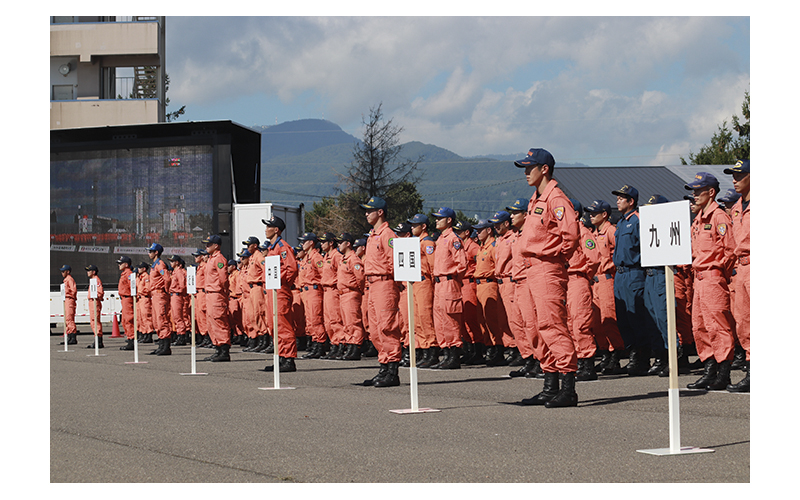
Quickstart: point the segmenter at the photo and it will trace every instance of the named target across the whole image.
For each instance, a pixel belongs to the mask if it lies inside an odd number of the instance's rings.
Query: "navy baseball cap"
[[[463,221],[459,221],[453,226],[453,230],[457,232],[470,231],[474,228],[473,227],[470,223]]]
[[[647,205],[653,205],[663,203],[668,203],[669,201],[667,198],[662,195],[657,194],[653,194],[648,200],[646,204]]]
[[[494,216],[487,220],[491,223],[494,224],[500,223],[506,221],[510,221],[510,215],[508,212],[504,211],[499,211],[494,214]]]
[[[303,241],[315,241],[318,239],[314,232],[304,232],[299,238],[298,236],[298,240]]]
[[[544,149],[538,148],[531,148],[528,152],[525,158],[515,161],[514,165],[521,168],[533,165],[548,165],[554,168],[555,161],[551,153]]]
[[[724,195],[720,196],[716,201],[724,203],[729,203],[736,202],[742,195],[738,193],[732,187],[726,191]]]
[[[201,242],[207,245],[207,246],[211,244],[217,244],[221,245],[222,241],[220,236],[218,235],[210,235]]]
[[[612,209],[609,203],[603,200],[594,200],[590,205],[584,208],[584,211],[593,214],[603,212],[611,213]]]
[[[183,263],[184,262],[182,258],[183,257],[181,257],[177,255],[173,255],[167,259],[170,261],[175,261]]]
[[[393,229],[394,232],[399,234],[404,233],[411,233],[412,229],[411,225],[407,222],[401,222],[395,227]]]
[[[202,249],[198,248],[197,251],[192,253],[193,256],[208,255],[208,252],[204,249]]]
[[[494,225],[487,219],[480,219],[477,223],[472,226],[474,230],[479,230],[491,227]]]
[[[236,255],[240,257],[241,258],[246,258],[251,256],[252,254],[250,253],[248,249],[244,249],[244,250]]]
[[[152,251],[159,252],[163,252],[163,248],[160,244],[156,243],[152,243],[150,247],[146,248],[148,252]]]
[[[319,239],[319,241],[324,242],[335,242],[338,240],[337,239],[335,234],[330,232],[325,232]]]
[[[707,172],[698,172],[695,176],[694,181],[685,185],[685,189],[690,190],[698,189],[706,187],[715,186],[719,185],[717,178],[713,175]]]
[[[299,244],[293,247],[295,254],[305,251],[303,249],[303,245],[301,244]]]
[[[569,200],[572,204],[575,211],[576,211],[580,214],[582,214],[584,210],[582,204],[577,199],[573,198],[569,198]]]
[[[285,222],[280,218],[276,216],[273,216],[269,219],[262,219],[262,223],[270,227],[275,227],[282,231],[286,228]]]
[[[366,246],[366,239],[364,238],[358,238],[360,239],[356,239],[353,243],[353,248],[357,248],[359,247]]]
[[[687,194],[685,195],[684,195],[683,199],[686,200],[690,201],[692,204],[695,203],[695,198],[693,194]]]
[[[363,204],[359,204],[361,208],[369,210],[378,209],[386,209],[387,205],[386,201],[379,197],[374,196],[369,199],[368,203]]]
[[[121,256],[116,262],[118,264],[126,263],[130,265],[132,265],[132,261],[129,257],[125,256]]]
[[[233,266],[237,265],[237,262],[235,260],[231,259],[227,262],[228,267],[233,265]]]
[[[727,168],[723,170],[723,174],[744,173],[750,173],[750,160],[737,160],[736,164],[731,168]]]
[[[637,189],[628,185],[624,185],[623,187],[619,189],[611,192],[617,196],[624,196],[632,198],[638,203],[638,194],[639,194]]]
[[[507,211],[527,211],[529,202],[530,201],[524,198],[519,198],[514,201],[510,206],[505,207]]]
[[[445,218],[449,217],[451,218],[455,218],[455,214],[454,210],[448,207],[441,207],[438,211],[432,214],[433,217],[440,218]]]
[[[411,218],[406,221],[410,224],[420,224],[422,223],[429,224],[429,221],[428,217],[424,214],[416,214]]]
[[[248,246],[252,244],[256,244],[256,245],[260,244],[260,240],[256,237],[254,236],[250,236],[246,241],[242,242],[243,245]]]
[[[98,271],[98,267],[96,265],[92,264],[89,265],[85,267],[86,272],[87,271]]]
[[[353,243],[355,239],[351,234],[347,232],[344,232],[340,234],[340,236],[336,239],[341,242],[347,241],[348,242]]]
[[[63,265],[60,269],[61,272],[67,271],[71,271],[72,270],[71,266],[67,265]]]

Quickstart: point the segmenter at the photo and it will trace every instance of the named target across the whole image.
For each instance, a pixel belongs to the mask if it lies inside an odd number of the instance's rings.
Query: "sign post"
[[[258,389],[265,390],[295,389],[293,387],[280,387],[280,368],[278,324],[278,303],[277,299],[278,293],[281,287],[280,263],[280,256],[275,255],[271,256],[267,256],[264,263],[265,273],[264,290],[271,290],[273,305],[273,342],[274,346],[273,357],[273,371],[274,387],[261,387]]]
[[[686,265],[692,263],[691,242],[691,223],[689,201],[683,201],[643,206],[639,208],[640,228],[641,262],[643,267],[665,266],[666,283],[666,303],[668,328],[669,378],[669,416],[670,448],[636,450],[639,452],[658,456],[712,452],[715,450],[695,447],[680,447],[680,410],[679,399],[674,275],[671,265]]]
[[[146,364],[146,361],[141,362],[139,361],[138,344],[138,338],[135,332],[138,332],[137,313],[137,298],[136,277],[136,273],[131,273],[129,276],[131,295],[133,299],[133,323],[134,337],[133,341],[134,345],[134,362],[125,362],[125,364]]]
[[[65,284],[62,283],[60,286],[60,290],[62,306],[62,310],[64,319],[64,342],[64,350],[60,350],[57,352],[70,352],[68,348],[68,339],[66,319],[66,291]]]
[[[187,292],[191,297],[191,373],[181,373],[181,375],[207,375],[207,373],[198,373],[196,370],[196,349],[195,326],[195,300],[197,291],[196,284],[196,267],[192,266],[186,268],[187,274]]]
[[[90,278],[89,293],[88,295],[90,299],[95,299],[95,302],[90,302],[90,313],[91,317],[94,321],[93,333],[94,337],[94,350],[95,352],[93,356],[106,356],[99,354],[99,345],[97,331],[99,327],[100,316],[97,312],[98,286],[96,278]],[[86,356],[92,356],[91,354]]]
[[[408,299],[410,374],[411,400],[411,409],[389,410],[398,414],[437,412],[441,410],[426,408],[419,409],[418,400],[418,387],[416,359],[413,288],[413,283],[421,281],[420,250],[420,239],[415,237],[393,239],[394,281],[405,281],[408,289],[407,295]]]

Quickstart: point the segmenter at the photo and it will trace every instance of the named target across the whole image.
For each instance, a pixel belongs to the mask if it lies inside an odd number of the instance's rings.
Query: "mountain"
[[[273,158],[299,155],[328,146],[344,144],[352,145],[360,140],[346,133],[337,125],[327,120],[313,119],[303,119],[283,123],[272,126],[253,128],[262,133],[262,162]]]

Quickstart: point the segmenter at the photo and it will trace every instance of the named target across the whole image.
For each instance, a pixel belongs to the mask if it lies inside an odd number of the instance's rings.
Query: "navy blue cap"
[[[237,262],[235,260],[231,259],[227,262],[228,267],[233,265],[233,266],[237,265]]]
[[[491,227],[494,225],[487,219],[480,219],[477,223],[472,226],[474,230],[479,230]]]
[[[159,252],[163,252],[163,248],[160,244],[156,243],[152,243],[150,247],[146,248],[148,252],[152,251]]]
[[[653,205],[663,203],[668,203],[669,201],[667,198],[662,195],[656,194],[655,194],[650,197],[645,205]]]
[[[98,270],[97,266],[93,264],[91,264],[85,267],[86,272],[87,271],[93,271],[97,272]]]
[[[273,216],[269,219],[262,219],[262,223],[270,227],[275,227],[282,231],[286,228],[285,222],[279,217]]]
[[[508,212],[504,211],[499,211],[494,214],[494,216],[487,220],[491,223],[494,224],[500,223],[506,221],[510,221],[510,215]]]
[[[213,244],[217,244],[221,245],[222,243],[221,237],[218,235],[210,235],[201,242],[207,245]]]
[[[533,165],[548,165],[554,168],[555,161],[551,153],[544,149],[538,148],[531,148],[525,158],[515,161],[514,165],[521,168]]]
[[[266,251],[268,250],[271,243],[268,239],[267,241],[264,241],[258,248],[258,250],[263,251],[261,252]]]
[[[136,267],[138,268],[142,268],[147,269],[151,266],[148,263],[143,261]]]
[[[736,164],[731,168],[727,168],[723,170],[723,174],[744,173],[750,173],[750,160],[737,160]]]
[[[252,244],[256,244],[256,245],[260,244],[260,240],[256,237],[254,236],[250,236],[246,241],[242,242],[243,245],[248,246]]]
[[[694,181],[685,185],[685,189],[690,190],[698,189],[706,187],[714,186],[718,187],[719,183],[715,176],[707,172],[698,172],[695,176]]]
[[[591,214],[603,212],[611,213],[612,209],[609,203],[603,200],[594,200],[590,205],[584,208],[584,212],[593,213]]]
[[[303,249],[303,245],[301,244],[299,244],[293,247],[295,254],[305,251]]]
[[[529,200],[524,198],[518,198],[509,206],[505,207],[507,211],[527,211],[529,202]]]
[[[202,249],[198,248],[197,251],[192,253],[193,256],[208,255],[208,252],[204,249]]]
[[[470,231],[474,228],[473,227],[470,223],[463,221],[458,221],[457,223],[453,225],[453,230],[457,232]]]
[[[639,194],[637,189],[628,185],[624,185],[623,187],[619,189],[611,192],[617,196],[624,196],[632,198],[638,203],[638,194]]]
[[[360,239],[356,239],[353,243],[353,248],[361,247],[362,246],[366,246],[366,239],[364,238],[358,238]]]
[[[67,265],[63,265],[60,269],[61,272],[67,271],[71,271],[72,270],[71,266]]]
[[[125,256],[122,256],[115,262],[118,264],[126,263],[130,265],[132,265],[132,259],[131,261],[130,257]]]
[[[312,232],[304,232],[299,238],[298,236],[298,240],[303,241],[317,241],[317,236]]]
[[[250,257],[252,254],[246,249],[244,249],[244,250],[236,255],[242,258],[245,258]]]
[[[374,196],[369,199],[368,203],[363,204],[359,204],[361,208],[370,210],[375,209],[386,209],[387,205],[386,201],[379,197]]]
[[[732,187],[726,191],[726,193],[718,198],[717,199],[718,202],[727,203],[732,203],[737,201],[742,195],[738,193]]]
[[[411,233],[412,229],[411,225],[407,222],[401,222],[395,227],[393,229],[394,232],[399,234],[404,233]]]
[[[569,198],[569,200],[572,204],[575,211],[576,211],[580,214],[582,214],[584,210],[582,205],[577,199],[573,198]]]
[[[433,217],[440,218],[445,218],[449,217],[451,218],[455,218],[455,214],[454,210],[448,207],[441,207],[438,211],[432,214]]]
[[[355,240],[355,239],[351,234],[347,232],[342,232],[337,239],[338,241],[342,242],[346,241],[351,243],[352,244]]]
[[[687,194],[683,196],[684,201],[685,200],[689,200],[691,203],[695,203],[695,198],[693,194]]]
[[[335,234],[330,232],[325,232],[319,239],[319,241],[324,242],[335,242],[338,240],[337,239]]]
[[[429,220],[427,216],[424,214],[419,213],[421,214],[416,214],[411,218],[406,221],[410,224],[420,224],[422,223],[429,224]]]

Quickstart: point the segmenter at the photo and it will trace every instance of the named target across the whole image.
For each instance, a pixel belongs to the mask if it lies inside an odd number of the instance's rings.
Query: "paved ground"
[[[713,453],[660,457],[637,453],[638,449],[669,448],[667,378],[614,376],[578,383],[579,407],[562,409],[519,406],[517,401],[541,391],[542,380],[508,378],[509,367],[468,367],[451,371],[419,370],[419,406],[440,409],[437,413],[398,415],[389,410],[410,408],[409,369],[401,369],[401,387],[366,388],[357,384],[378,372],[375,358],[358,361],[297,360],[298,372],[281,374],[281,385],[295,390],[258,390],[273,385],[273,375],[258,370],[272,364],[272,355],[244,353],[234,346],[230,363],[197,362],[197,370],[206,376],[181,376],[191,370],[190,347],[173,347],[172,357],[149,356],[154,344],[140,345],[140,365],[132,365],[133,353],[118,350],[125,341],[106,337],[100,358],[87,348],[92,335],[79,335],[79,345],[60,353],[59,336],[50,337],[50,481],[54,483],[106,482],[111,483],[256,483],[265,482],[344,483],[737,483],[750,482],[750,395],[682,390],[680,400],[681,445],[714,449]],[[680,376],[681,387],[698,378],[698,374]],[[197,349],[198,360],[211,354],[211,349]],[[738,381],[744,373],[736,371],[732,377]]]

